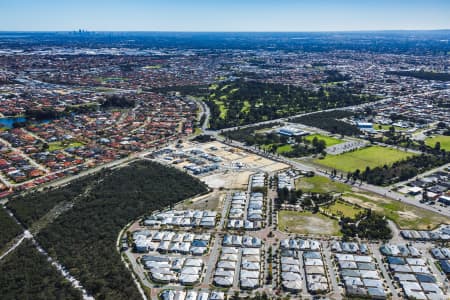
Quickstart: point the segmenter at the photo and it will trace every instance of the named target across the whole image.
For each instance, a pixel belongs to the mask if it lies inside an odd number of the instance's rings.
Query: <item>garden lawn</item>
[[[439,135],[437,136],[428,138],[425,140],[425,144],[429,146],[434,148],[436,142],[440,142],[440,146],[442,150],[443,149],[447,151],[450,151],[450,136]]]
[[[311,134],[313,135],[308,135],[306,138],[306,140],[312,141],[314,138],[315,137],[320,140],[324,140],[326,144],[327,148],[328,147],[339,144],[345,141],[343,141],[343,140],[328,136],[326,136],[319,134]]]
[[[404,151],[380,146],[371,146],[359,150],[348,152],[338,155],[328,155],[323,159],[316,159],[315,163],[334,169],[336,169],[347,172],[352,172],[358,169],[364,171],[367,166],[371,168],[380,167],[387,165],[392,165],[394,162],[405,159],[413,155]]]

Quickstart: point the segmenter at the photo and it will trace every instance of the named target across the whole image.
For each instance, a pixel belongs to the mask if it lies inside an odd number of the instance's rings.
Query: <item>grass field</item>
[[[158,64],[159,65],[148,65],[143,68],[145,69],[158,69],[162,68],[162,66]]]
[[[443,149],[447,151],[450,151],[450,136],[446,136],[441,135],[437,136],[428,138],[425,140],[425,144],[431,147],[434,147],[436,143],[436,142],[440,142],[441,149]]]
[[[362,207],[371,209],[385,216],[393,221],[402,229],[409,229],[422,230],[433,229],[442,224],[450,224],[450,219],[442,215],[404,203],[399,201],[391,200],[381,197],[368,194],[350,193],[343,195],[343,197],[346,201],[357,204]]]
[[[208,89],[211,90],[216,90],[218,88],[218,84],[214,84],[216,83],[212,84],[211,84]]]
[[[319,193],[326,193],[330,192],[343,193],[347,191],[350,191],[350,187],[347,185],[336,181],[332,181],[332,180],[326,177],[320,176],[315,176],[313,177],[303,177],[296,180],[296,189],[300,189],[304,192]]]
[[[244,104],[241,110],[242,113],[246,113],[247,114],[250,110],[251,106],[250,102],[246,100],[245,102],[244,100]]]
[[[287,152],[291,152],[293,149],[292,150],[292,145],[288,144],[278,147],[276,152],[279,154],[282,154]]]
[[[53,151],[60,150],[73,147],[79,147],[84,145],[83,143],[79,142],[72,142],[66,145],[65,145],[61,142],[52,142],[54,143],[49,143],[49,147],[48,151]]]
[[[372,146],[338,155],[328,155],[323,159],[318,159],[314,162],[321,165],[347,172],[352,172],[358,169],[362,171],[368,166],[372,168],[385,165],[390,165],[395,162],[411,156],[412,154],[399,150],[377,146]]]
[[[219,106],[220,113],[219,117],[222,119],[226,119],[225,118],[227,114],[228,109],[226,109],[226,108],[223,101],[215,100],[214,99],[214,103]]]
[[[340,201],[335,201],[333,204],[327,207],[323,207],[324,210],[329,212],[334,215],[339,216],[343,216],[345,217],[356,218],[354,217],[365,210],[362,209],[354,206],[348,203],[347,203]]]
[[[276,152],[276,153],[281,154],[292,151],[292,145],[288,144],[283,144],[285,145],[278,146]],[[261,149],[268,151],[270,150],[273,145],[274,144],[264,144],[266,145],[261,145]]]
[[[311,134],[313,135],[308,135],[306,138],[306,140],[312,141],[314,138],[315,137],[320,140],[324,140],[326,144],[327,148],[328,147],[342,143],[344,141],[339,139],[319,134]]]
[[[321,214],[313,214],[310,212],[281,211],[278,214],[278,226],[281,231],[292,233],[303,234],[328,235],[337,236],[341,235],[339,226],[338,221],[327,217]]]

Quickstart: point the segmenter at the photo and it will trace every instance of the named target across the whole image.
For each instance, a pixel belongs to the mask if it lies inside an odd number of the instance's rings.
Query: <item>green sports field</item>
[[[320,140],[324,140],[326,144],[327,148],[328,147],[342,143],[344,141],[339,139],[319,134],[313,134],[306,137],[306,140],[312,141],[314,138],[315,137]]]
[[[404,151],[380,146],[372,146],[338,155],[328,155],[323,159],[317,159],[313,162],[331,168],[347,172],[352,172],[358,169],[364,171],[367,166],[371,168],[385,165],[390,165],[395,162],[404,159],[413,155]]]
[[[439,135],[437,136],[428,138],[425,140],[425,144],[431,147],[434,147],[436,143],[436,142],[440,142],[441,148],[447,151],[450,151],[450,136]]]

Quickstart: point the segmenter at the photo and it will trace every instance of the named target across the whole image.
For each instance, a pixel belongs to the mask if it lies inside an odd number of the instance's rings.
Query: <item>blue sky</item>
[[[44,31],[85,29],[89,30],[120,31],[328,31],[361,30],[416,29],[450,29],[450,0],[301,0],[128,0],[0,0],[0,31],[19,30]]]

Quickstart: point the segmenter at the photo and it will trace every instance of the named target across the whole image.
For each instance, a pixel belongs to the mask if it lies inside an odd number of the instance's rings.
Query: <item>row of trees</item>
[[[335,110],[337,111],[322,112],[306,115],[292,120],[293,122],[300,123],[325,130],[334,134],[338,134],[348,136],[356,136],[362,134],[362,133],[356,126],[340,120],[340,119],[352,117],[353,113],[349,111]]]
[[[390,166],[385,165],[382,167],[376,167],[372,169],[368,167],[362,171],[358,169],[347,174],[347,179],[359,180],[365,181],[371,184],[380,185],[388,185],[393,183],[410,179],[426,171],[450,162],[450,155],[440,156],[426,154],[422,154],[417,156],[413,156],[403,160],[395,162]]]
[[[436,72],[420,71],[390,71],[385,73],[389,75],[394,75],[412,77],[420,79],[429,80],[446,81],[450,81],[450,73],[440,73]]]

